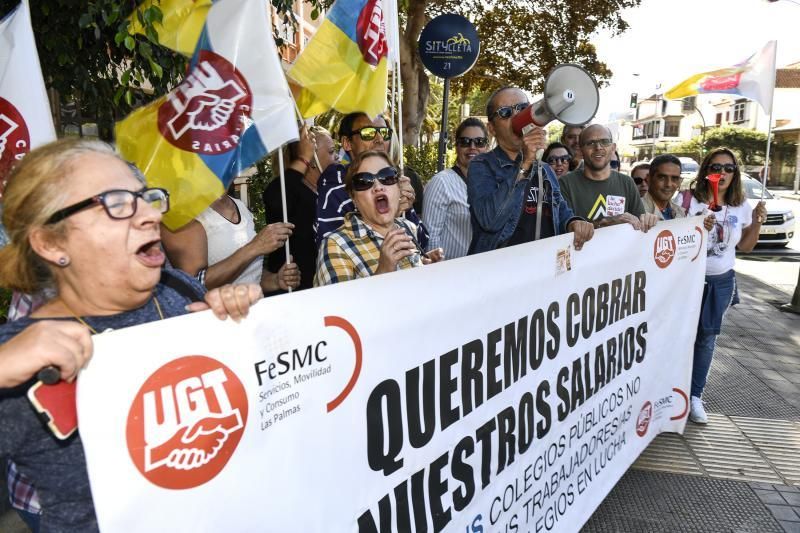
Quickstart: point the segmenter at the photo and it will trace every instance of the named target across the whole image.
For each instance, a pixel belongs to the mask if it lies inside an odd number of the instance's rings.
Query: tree
[[[405,0],[401,15],[405,23],[401,36],[401,75],[403,86],[403,106],[404,140],[411,142],[418,138],[419,129],[425,115],[430,88],[428,77],[416,51],[418,38],[426,22],[436,15],[446,12],[457,12],[472,20],[476,25],[481,41],[481,53],[475,66],[468,74],[453,80],[453,92],[460,95],[462,104],[474,90],[486,94],[504,85],[512,84],[535,92],[541,90],[546,74],[556,65],[563,62],[579,63],[596,77],[601,84],[613,74],[604,63],[597,58],[596,50],[589,40],[592,33],[603,27],[618,35],[629,27],[620,14],[621,9],[638,6],[641,0],[495,0],[490,3],[480,0]]]

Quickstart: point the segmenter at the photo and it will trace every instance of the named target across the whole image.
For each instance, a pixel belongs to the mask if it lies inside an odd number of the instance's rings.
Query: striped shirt
[[[364,278],[375,274],[378,267],[381,247],[384,239],[355,213],[346,213],[344,223],[340,228],[323,239],[317,259],[317,269],[314,281],[315,286],[327,285],[358,278]],[[397,266],[398,270],[422,266],[420,254],[401,259]],[[397,218],[394,223],[404,230],[417,243],[415,236],[417,227],[406,219]]]
[[[451,259],[467,255],[472,236],[472,231],[467,193],[467,184],[454,167],[440,172],[433,176],[425,188],[424,203],[423,211],[426,225],[430,233],[430,240],[429,249],[440,247],[444,250],[445,259]]]

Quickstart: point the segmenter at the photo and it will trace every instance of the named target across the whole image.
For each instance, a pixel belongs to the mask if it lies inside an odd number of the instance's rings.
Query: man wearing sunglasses
[[[346,214],[354,210],[353,202],[345,190],[344,179],[346,172],[346,165],[360,154],[369,151],[381,151],[390,155],[394,131],[388,126],[385,118],[380,115],[372,119],[364,112],[354,112],[343,117],[339,129],[339,138],[346,155],[342,162],[333,164],[324,170],[317,183],[317,228],[316,235],[317,247],[323,239],[342,225]],[[422,208],[423,187],[419,176],[407,166],[399,182],[401,194],[401,207],[407,219],[417,225],[418,233],[417,237],[421,245],[427,249],[429,238],[427,230],[420,220],[416,210]]]
[[[609,130],[604,126],[596,124],[584,129],[580,136],[580,147],[583,157],[583,167],[568,173],[560,178],[561,189],[565,198],[576,214],[592,222],[595,228],[624,223],[628,223],[638,230],[647,231],[657,223],[658,219],[655,215],[645,212],[638,190],[631,177],[620,173],[611,167],[611,161],[615,153],[616,147]]]
[[[541,128],[533,128],[522,136],[514,133],[510,119],[529,105],[527,96],[520,88],[504,87],[494,93],[487,104],[488,130],[496,138],[497,146],[494,150],[477,156],[470,163],[468,175],[468,195],[473,233],[469,254],[474,254],[570,232],[574,232],[574,246],[578,251],[593,235],[593,226],[574,214],[561,195],[557,178],[550,167],[537,162],[537,152],[547,147],[546,132]]]

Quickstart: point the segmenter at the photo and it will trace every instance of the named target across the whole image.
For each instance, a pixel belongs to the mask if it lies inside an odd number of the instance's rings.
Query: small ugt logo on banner
[[[663,269],[669,266],[675,256],[676,250],[676,242],[674,236],[670,230],[662,230],[657,236],[654,245],[654,260],[658,267]]]
[[[215,359],[196,355],[178,358],[156,370],[143,384],[132,403],[127,420],[127,443],[130,455],[137,469],[151,482],[161,487],[171,489],[189,489],[203,484],[214,478],[225,466],[235,450],[243,434],[248,414],[248,407],[245,389],[238,377],[227,367]]]
[[[180,149],[206,155],[222,154],[235,148],[239,143],[242,133],[251,122],[252,94],[245,78],[226,58],[207,50],[201,50],[193,70],[158,109],[158,126],[161,133],[170,143]]]
[[[366,62],[373,67],[377,66],[381,58],[387,56],[388,48],[383,17],[381,4],[380,0],[369,0],[363,8],[358,17],[357,22],[357,43],[363,57]]]

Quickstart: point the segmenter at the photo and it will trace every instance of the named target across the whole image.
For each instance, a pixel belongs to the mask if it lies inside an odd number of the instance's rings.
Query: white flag
[[[767,114],[772,111],[776,70],[776,55],[777,41],[773,40],[767,43],[762,50],[749,58],[745,64],[746,70],[743,72],[739,86],[739,94],[759,103]]]
[[[4,179],[12,163],[21,158],[33,148],[56,139],[49,102],[44,83],[31,24],[30,12],[27,0],[23,1],[0,21],[0,182]]]
[[[399,34],[399,28],[397,0],[382,0],[382,6],[385,29],[386,39],[388,46],[388,56],[390,63],[399,65],[400,59]]]

